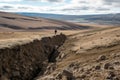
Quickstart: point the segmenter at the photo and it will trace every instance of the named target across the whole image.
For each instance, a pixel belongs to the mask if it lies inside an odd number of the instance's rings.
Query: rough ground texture
[[[118,28],[113,27],[115,28],[111,28],[103,29],[89,31],[76,33],[68,36],[68,37],[64,44],[59,49],[60,54],[59,55],[57,58],[57,59],[56,63],[49,63],[49,64],[42,75],[38,75],[40,76],[36,77],[36,80],[120,80],[120,30],[119,26]]]
[[[14,47],[8,48],[0,49],[0,79],[5,80],[33,80],[38,74],[41,75],[42,75],[48,64],[48,63],[53,62],[57,61],[56,60],[55,58],[58,56],[59,52],[57,50],[64,42],[66,40],[66,36],[62,34],[59,34],[61,35],[57,35],[52,37],[45,37],[40,40],[35,40],[32,42],[22,45],[12,46]],[[54,53],[54,57],[53,55]]]

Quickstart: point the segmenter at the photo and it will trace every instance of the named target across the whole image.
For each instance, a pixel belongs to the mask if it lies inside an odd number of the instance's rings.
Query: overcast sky
[[[29,12],[46,13],[62,14],[79,15],[94,14],[98,14],[115,13],[120,13],[120,0],[0,0],[0,11],[13,12]]]

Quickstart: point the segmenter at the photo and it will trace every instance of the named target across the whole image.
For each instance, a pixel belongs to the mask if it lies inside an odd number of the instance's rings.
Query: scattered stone
[[[116,80],[114,79],[116,75],[115,76],[114,72],[109,72],[109,73],[106,79],[112,80]]]
[[[65,71],[64,69],[62,74],[67,76],[71,76],[74,75],[70,72],[66,70]]]
[[[120,57],[120,53],[116,54],[114,54],[114,58]]]
[[[115,76],[114,72],[111,72],[109,73],[110,77],[115,77]]]
[[[98,61],[102,61],[107,59],[105,55],[101,55],[98,60]]]
[[[84,79],[84,78],[87,76],[83,74],[83,76],[82,74],[80,78]]]
[[[75,66],[74,62],[73,64],[72,62],[69,66],[70,68]]]
[[[114,70],[114,67],[112,66],[109,67],[110,70]]]
[[[74,80],[74,77],[72,73],[66,70],[63,70],[62,75],[62,80]]]
[[[83,67],[80,71],[83,72],[84,72],[84,71]]]
[[[111,64],[110,63],[106,63],[104,66],[104,69],[109,69],[110,66],[111,68]]]
[[[114,62],[115,65],[120,65],[120,62]]]
[[[84,73],[86,74],[90,74],[90,71],[88,70]]]
[[[58,73],[56,77],[56,79],[61,80],[62,78],[62,74],[60,73]]]
[[[97,65],[95,68],[95,70],[100,70],[101,68],[101,66]]]
[[[115,76],[114,80],[120,80],[120,78],[116,77]]]
[[[61,54],[60,58],[64,58],[65,54],[63,54],[65,53]]]
[[[108,80],[114,80],[112,78],[108,76],[108,77],[105,78]]]

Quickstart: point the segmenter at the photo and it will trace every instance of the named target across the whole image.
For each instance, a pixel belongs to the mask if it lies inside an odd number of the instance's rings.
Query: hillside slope
[[[94,30],[90,31],[80,32],[74,33],[76,34],[69,35],[63,46],[62,45],[59,49],[60,54],[59,55],[56,59],[57,61],[54,63],[50,63],[46,70],[45,72],[44,70],[44,75],[41,76],[41,75],[36,78],[36,80],[119,80],[120,78],[120,28],[118,27],[116,28],[111,28]]]
[[[62,21],[49,19],[42,18],[32,17],[22,16],[17,14],[2,12],[0,12],[0,29],[1,31],[6,30],[34,30],[49,29],[47,30],[55,29],[66,30],[81,29],[88,29],[91,27],[87,26],[83,26],[72,23]]]

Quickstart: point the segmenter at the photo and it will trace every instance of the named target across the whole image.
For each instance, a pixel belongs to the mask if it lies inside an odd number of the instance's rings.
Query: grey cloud
[[[43,1],[41,0],[23,0],[26,1],[35,1],[33,2],[39,1]]]
[[[46,1],[53,2],[61,2],[63,0],[48,0]]]
[[[25,7],[18,7],[18,9],[29,9],[31,8]]]
[[[24,0],[27,1],[42,1],[53,2],[62,2],[64,0]]]
[[[8,5],[2,5],[4,6],[0,6],[0,10],[6,10],[4,11],[11,10],[30,10],[32,8],[28,6],[29,7],[20,6],[16,6],[16,7]]]
[[[79,1],[79,3],[84,3],[85,4],[89,2],[84,1]]]
[[[0,10],[11,10],[15,8],[11,6],[6,5],[8,6],[4,5],[6,6],[0,6]]]
[[[103,0],[105,4],[109,5],[116,4],[120,4],[120,0]]]
[[[74,11],[85,10],[89,10],[91,8],[89,7],[83,6],[84,7],[79,7],[69,8],[63,9],[60,11]]]
[[[80,7],[81,10],[89,10],[91,8],[89,7]]]
[[[99,7],[95,9],[98,11],[107,11],[111,9],[107,8],[103,8]]]
[[[42,1],[40,0],[23,0],[26,1],[32,1],[36,2],[37,1]]]

